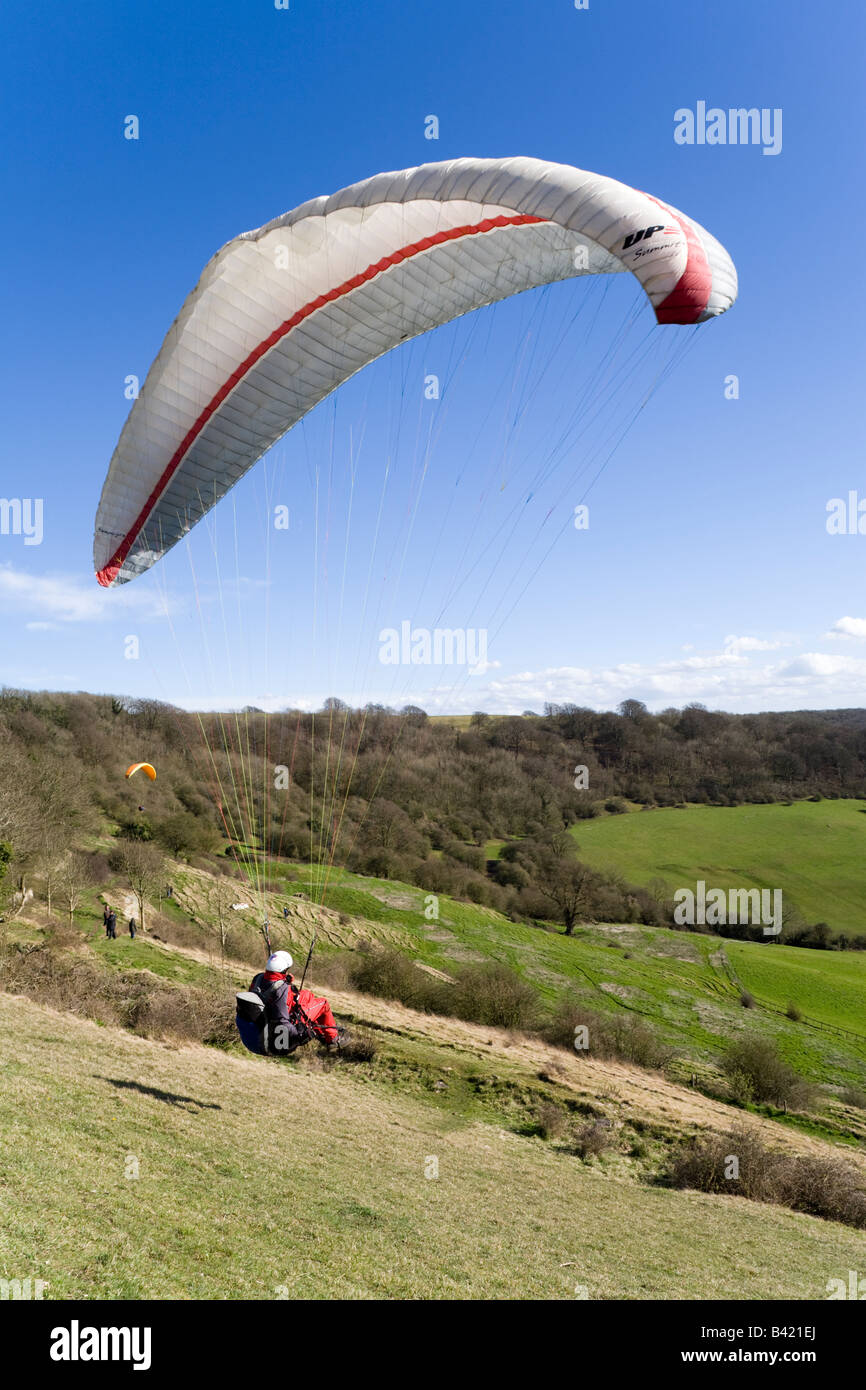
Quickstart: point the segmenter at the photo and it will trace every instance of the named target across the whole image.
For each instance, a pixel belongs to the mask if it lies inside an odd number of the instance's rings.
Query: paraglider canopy
[[[143,762],[131,764],[126,771],[125,776],[128,779],[139,771],[143,771],[151,781],[155,781],[157,776],[155,768],[151,764]]]
[[[737,273],[725,249],[700,225],[665,202],[618,181],[561,164],[523,157],[499,159],[465,158],[377,176],[308,203],[230,241],[210,261],[172,326],[126,421],[109,467],[96,519],[93,556],[98,580],[104,587],[125,583],[153,565],[192,528],[274,443],[349,377],[399,344],[474,310],[524,291],[575,277],[631,272],[640,284],[660,324],[696,324],[723,313],[737,297]]]

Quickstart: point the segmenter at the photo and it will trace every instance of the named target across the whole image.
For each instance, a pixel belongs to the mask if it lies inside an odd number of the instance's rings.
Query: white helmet
[[[269,972],[276,973],[285,973],[293,966],[293,960],[290,954],[284,950],[278,950],[269,956],[266,964],[266,968]]]

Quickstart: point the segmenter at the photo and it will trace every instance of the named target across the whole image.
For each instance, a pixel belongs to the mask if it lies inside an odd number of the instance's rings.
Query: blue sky
[[[584,12],[567,0],[409,5],[392,0],[292,0],[287,12],[261,0],[36,7],[12,0],[0,15],[3,220],[3,434],[0,497],[44,500],[42,544],[0,533],[0,681],[21,687],[146,693],[184,704],[316,705],[328,694],[445,709],[520,710],[563,699],[609,707],[632,695],[657,708],[693,700],[734,710],[859,705],[866,664],[865,536],[828,536],[826,502],[866,486],[861,430],[863,276],[856,249],[864,202],[860,99],[866,15],[861,7],[733,0],[723,7],[593,0]],[[528,154],[601,172],[650,191],[691,213],[727,246],[740,272],[740,300],[727,315],[698,329],[655,330],[644,304],[628,342],[649,338],[646,357],[606,423],[615,430],[668,353],[682,357],[588,492],[590,530],[577,534],[568,519],[582,493],[579,450],[558,457],[550,492],[508,528],[511,503],[637,301],[631,276],[604,287],[566,282],[447,327],[373,365],[282,442],[161,566],[115,595],[95,586],[91,567],[92,522],[107,464],[128,409],[123,378],[146,373],[175,314],[211,254],[230,237],[306,200],[377,172],[460,155]],[[378,632],[405,619],[431,628],[441,616],[450,625],[489,630],[488,667],[474,674],[424,667],[391,669],[378,662]],[[782,108],[783,149],[773,157],[752,146],[680,146],[673,139],[675,110],[696,105]],[[423,501],[410,535],[405,507],[430,430],[436,435]],[[292,522],[279,547],[264,540],[263,509],[275,500],[288,504]],[[420,386],[429,371],[443,375],[442,422],[425,415]],[[345,529],[348,458],[357,456],[356,508],[347,550]],[[386,460],[391,460],[380,546],[371,547]],[[123,140],[123,118],[140,117],[140,141]],[[424,116],[439,116],[439,141],[424,140]],[[725,400],[725,376],[739,376],[740,399]]]

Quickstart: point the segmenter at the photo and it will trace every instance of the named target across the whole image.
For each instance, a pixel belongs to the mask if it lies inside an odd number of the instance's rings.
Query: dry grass
[[[400,1034],[450,1052],[475,1056],[480,1053],[502,1058],[519,1075],[536,1077],[541,1070],[554,1078],[565,1094],[604,1112],[615,1111],[677,1139],[692,1131],[726,1132],[731,1126],[731,1109],[726,1103],[668,1079],[663,1074],[624,1062],[580,1056],[521,1033],[413,1010],[405,1005],[331,984],[330,968],[319,977],[314,963],[310,987],[327,995],[338,1018]],[[821,1139],[780,1126],[772,1120],[754,1116],[754,1127],[773,1143],[790,1152],[821,1159],[839,1153],[838,1149]],[[200,949],[174,947],[175,953],[203,964],[213,963],[209,953]],[[235,987],[247,986],[250,967],[233,961]],[[844,1151],[846,1158],[866,1173],[866,1152],[854,1149]],[[147,943],[156,953],[165,951],[157,942]]]
[[[145,970],[109,971],[102,968],[81,947],[80,934],[65,928],[51,929],[44,944],[0,949],[0,981],[7,991],[26,995],[31,999],[104,1024],[119,1025],[150,1037],[225,1043],[235,1037],[230,992],[226,989],[192,987],[176,988]]]
[[[668,1079],[663,1074],[618,1061],[604,1060],[574,1054],[535,1038],[495,1028],[415,1011],[401,1004],[346,990],[328,989],[328,996],[337,1017],[352,1018],[460,1053],[476,1055],[482,1052],[505,1059],[510,1067],[535,1077],[541,1071],[554,1077],[567,1094],[607,1111],[612,1105],[634,1119],[679,1137],[691,1130],[728,1131],[731,1123],[730,1105]],[[822,1139],[782,1126],[770,1119],[754,1116],[753,1127],[786,1150],[816,1157],[838,1154],[838,1149]],[[846,1149],[846,1158],[866,1173],[866,1151]]]
[[[754,1201],[780,1203],[800,1211],[862,1229],[866,1228],[866,1183],[863,1172],[834,1157],[797,1156],[770,1148],[751,1126],[739,1123],[726,1134],[703,1136],[682,1147],[670,1166],[669,1180],[677,1187],[717,1193],[728,1192],[747,1197]]]
[[[0,1122],[5,1141],[0,1158],[3,1205],[0,1258],[5,1277],[45,1277],[52,1298],[522,1298],[573,1299],[576,1284],[587,1285],[591,1298],[824,1299],[827,1281],[862,1263],[862,1236],[828,1222],[736,1198],[648,1188],[610,1177],[537,1139],[526,1139],[480,1122],[461,1125],[422,1100],[357,1083],[355,1070],[305,1073],[282,1063],[224,1056],[197,1046],[170,1047],[0,994]],[[473,1026],[448,1021],[455,1038]],[[288,1227],[304,1236],[287,1243]]]

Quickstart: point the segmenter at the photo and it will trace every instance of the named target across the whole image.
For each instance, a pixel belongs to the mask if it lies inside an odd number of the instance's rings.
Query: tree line
[[[0,873],[20,890],[28,872],[67,886],[70,850],[107,831],[119,842],[115,863],[136,844],[189,860],[269,854],[315,865],[331,861],[368,876],[396,879],[491,907],[522,920],[559,923],[570,934],[582,920],[671,923],[671,905],[661,884],[641,888],[589,868],[579,857],[580,822],[602,812],[694,802],[716,805],[866,795],[866,710],[731,715],[693,704],[652,715],[638,700],[627,700],[613,713],[563,703],[518,716],[473,715],[469,721],[439,721],[412,705],[398,711],[375,705],[356,710],[333,698],[316,714],[295,710],[192,714],[151,699],[2,690],[0,694]],[[824,947],[853,944],[793,915],[784,928],[783,940]],[[128,763],[144,758],[158,766],[158,781],[145,787],[122,776]],[[487,842],[505,842],[497,858],[488,858]],[[729,934],[749,935],[750,928],[727,928]]]

